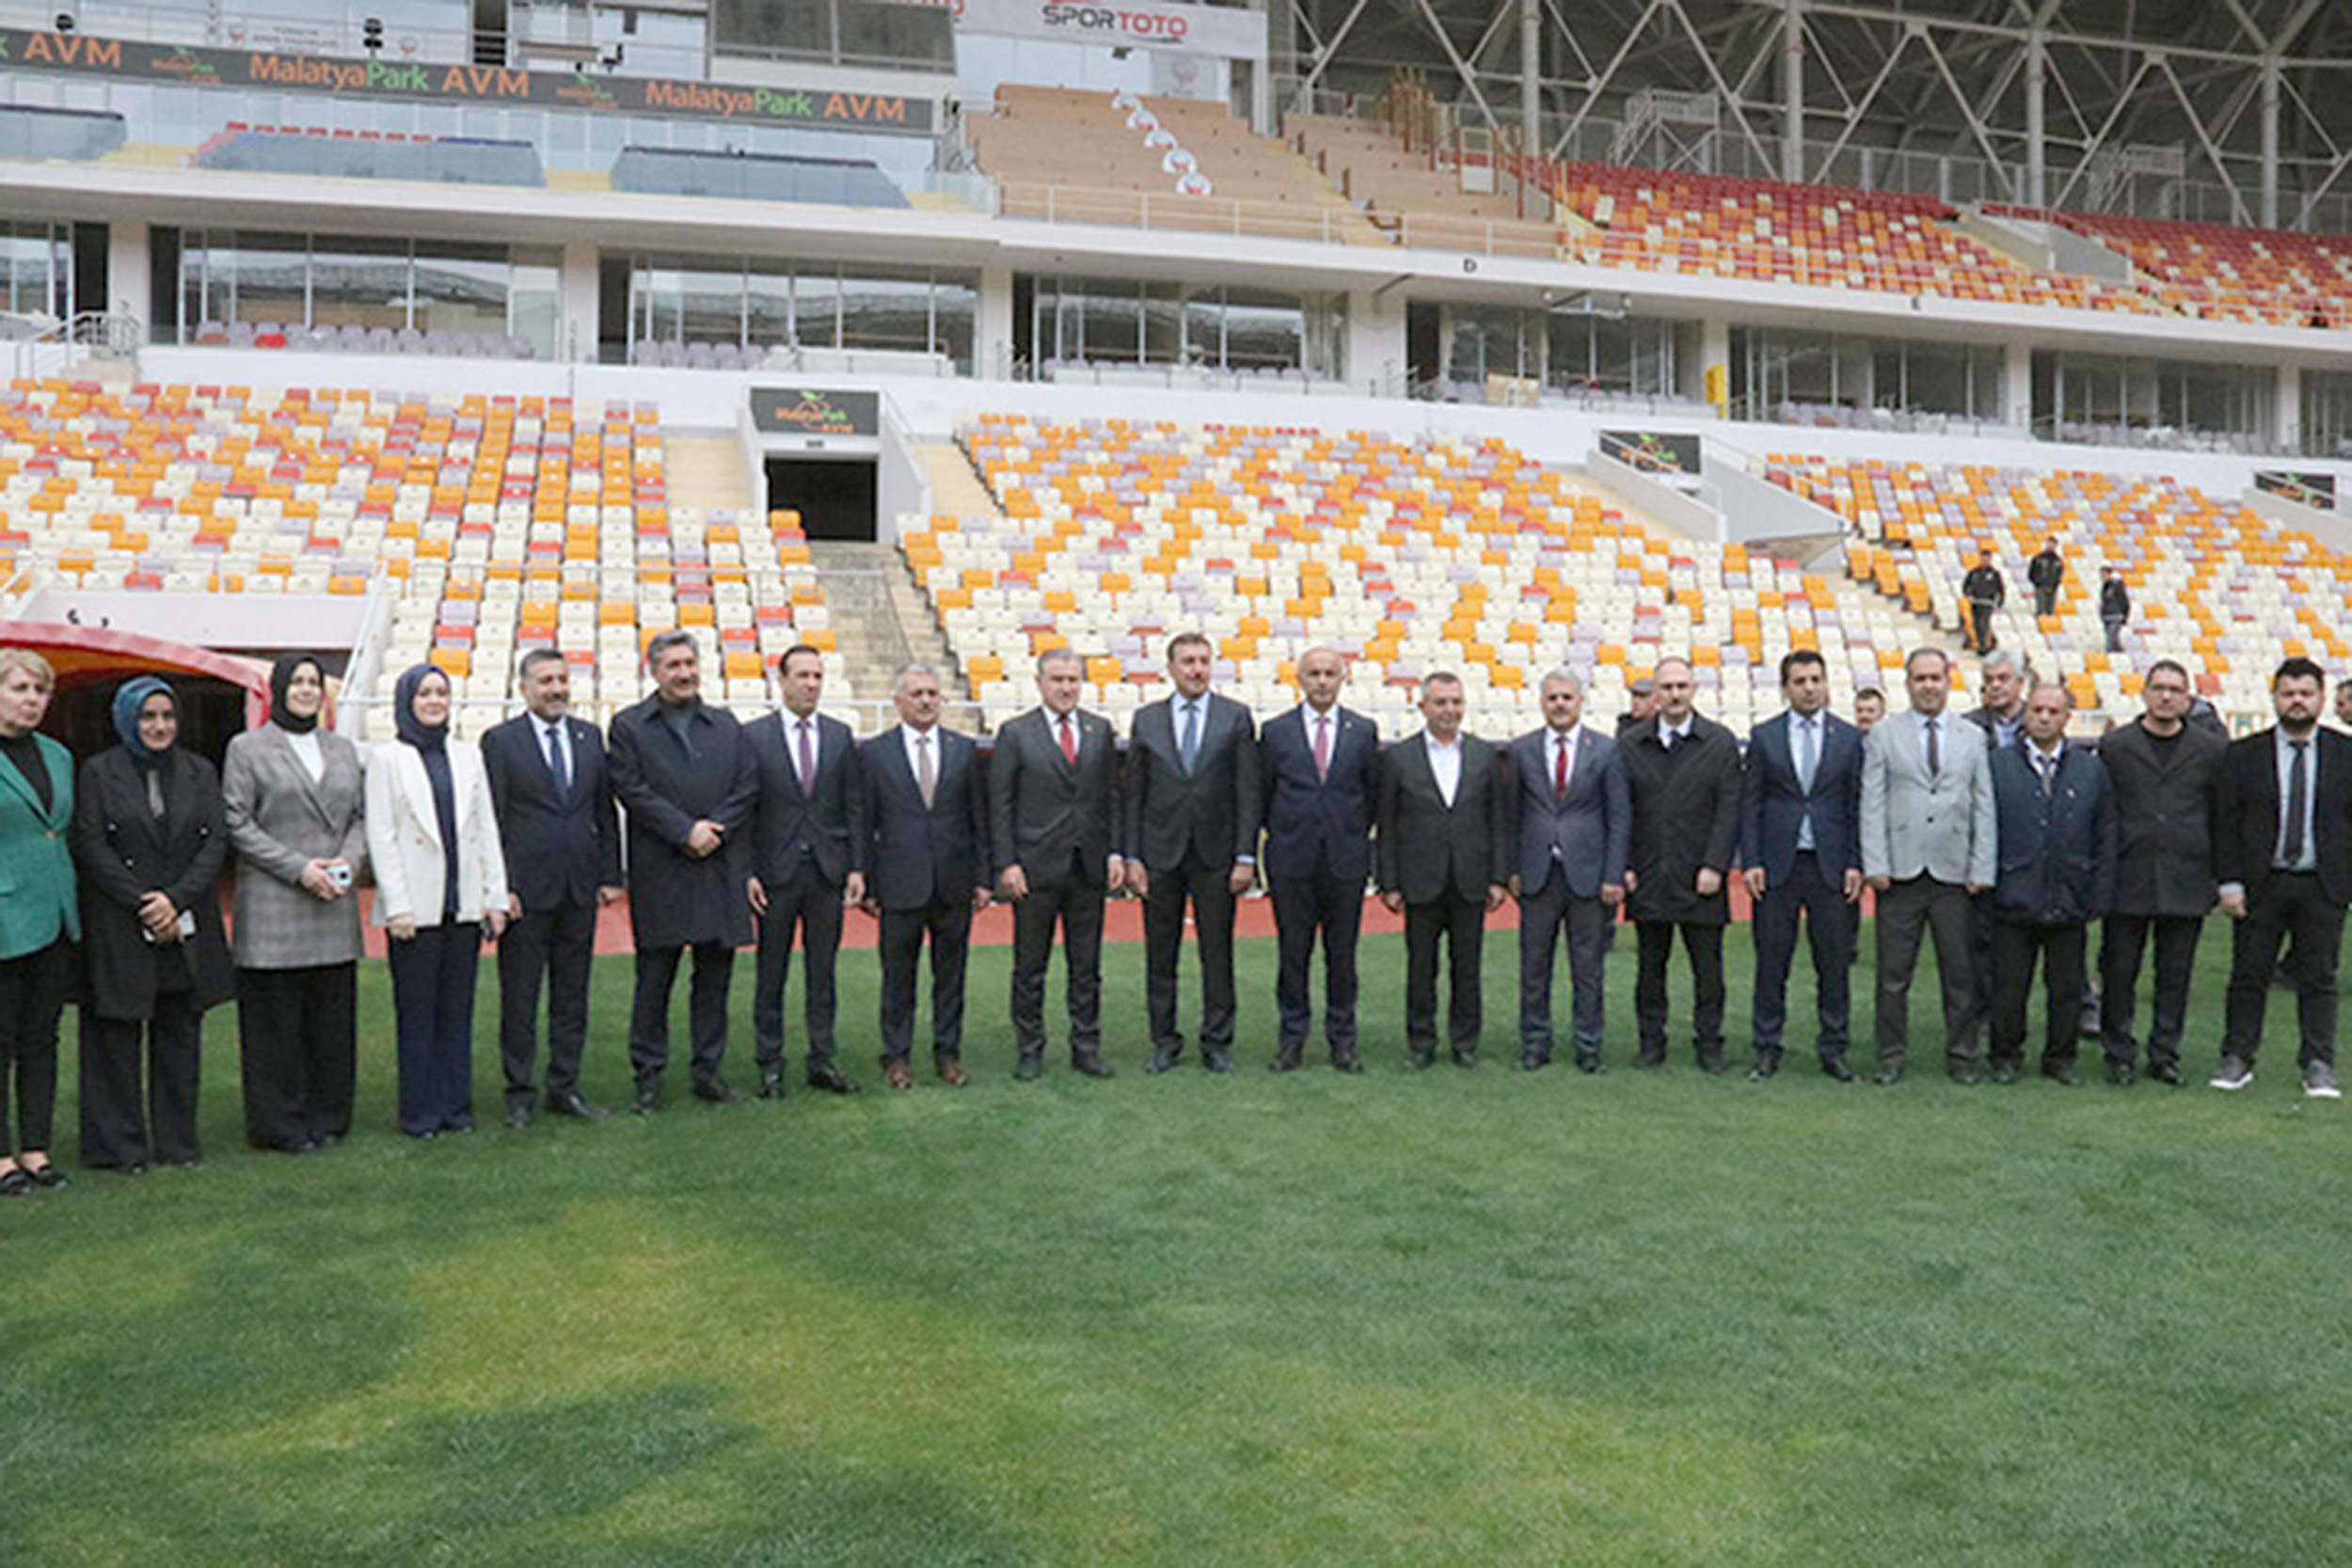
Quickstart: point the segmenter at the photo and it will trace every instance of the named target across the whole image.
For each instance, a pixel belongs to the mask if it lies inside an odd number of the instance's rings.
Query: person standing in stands
[[[120,743],[86,762],[77,783],[73,847],[80,872],[87,986],[81,1010],[81,1155],[84,1164],[138,1175],[154,1160],[184,1168],[199,1162],[197,1117],[202,1013],[233,995],[234,980],[220,912],[217,881],[228,854],[229,835],[218,775],[209,761],[178,746],[179,706],[173,688],[158,677],[127,680],[115,692],[111,713]]]
[[[2334,708],[2339,724],[2352,732],[2352,675],[2338,679],[2334,691]]]
[[[1788,980],[1801,920],[1809,936],[1816,990],[1817,1050],[1821,1071],[1841,1083],[1853,1081],[1848,1058],[1851,1032],[1851,977],[1862,880],[1859,837],[1859,806],[1864,740],[1860,731],[1828,712],[1827,663],[1816,650],[1799,649],[1785,656],[1779,667],[1788,710],[1754,728],[1743,764],[1739,860],[1751,899],[1756,962],[1752,1016],[1756,1055],[1750,1077],[1763,1080],[1777,1073],[1783,1049]]]
[[[2346,907],[2352,903],[2352,738],[2318,726],[2326,678],[2320,665],[2299,655],[2280,663],[2271,683],[2277,724],[2231,743],[2215,778],[2214,863],[2221,910],[2234,924],[2221,1064],[2208,1085],[2221,1090],[2239,1090],[2252,1083],[2270,983],[2282,943],[2287,946],[2286,968],[2296,991],[2303,1089],[2309,1098],[2340,1099],[2333,1065],[2338,1002],[2337,970]]]
[[[1649,721],[1654,715],[1657,704],[1655,679],[1651,676],[1642,676],[1629,683],[1628,689],[1628,708],[1615,721],[1615,733],[1621,737]]]
[[[2026,735],[2017,745],[1994,752],[1991,768],[1997,822],[1999,869],[1990,896],[1991,1013],[1991,1077],[1995,1084],[2014,1083],[2023,1066],[2032,977],[2038,958],[2043,969],[2046,1018],[2041,1072],[2069,1088],[2080,1083],[2074,1068],[2089,925],[2110,908],[2115,887],[2117,830],[2112,791],[2105,768],[2090,749],[2068,747],[2064,734],[2074,707],[2065,687],[2043,682],[2033,688],[2026,701]]]
[[[2148,1076],[2177,1087],[2183,1082],[2178,1053],[2203,919],[2216,901],[2210,790],[2229,743],[2218,730],[2187,722],[2190,676],[2179,663],[2163,659],[2150,668],[2141,689],[2145,712],[2139,720],[2109,731],[2098,745],[2115,797],[2119,836],[2116,895],[2104,923],[2101,946],[2102,1031],[2109,1083],[2132,1083],[2138,1048],[2132,1031],[2142,955],[2153,940],[2152,1022],[2145,1043]]]
[[[1992,550],[1987,547],[1980,550],[1977,564],[1964,575],[1962,587],[1963,597],[1969,608],[1973,647],[1979,655],[1991,652],[1995,646],[1993,626],[1994,613],[2005,601],[2007,585],[1994,563]]]
[[[866,907],[877,914],[881,969],[879,1028],[884,1082],[893,1089],[910,1090],[918,962],[927,935],[930,945],[932,1062],[937,1075],[950,1087],[962,1088],[970,1081],[960,1058],[971,919],[990,903],[987,799],[978,751],[971,737],[940,725],[941,682],[935,669],[913,664],[898,672],[893,694],[901,722],[865,741],[860,749],[863,863],[868,868]]]
[[[1261,809],[1256,725],[1247,706],[1209,690],[1214,651],[1207,637],[1189,631],[1169,639],[1167,653],[1173,695],[1138,708],[1131,723],[1123,790],[1126,887],[1144,903],[1147,1008],[1153,1048],[1146,1071],[1162,1074],[1177,1066],[1185,1044],[1178,1027],[1177,973],[1188,905],[1197,940],[1201,987],[1200,1045],[1204,1069],[1229,1073],[1235,1022],[1233,943],[1236,900],[1254,879]]]
[[[2066,566],[2054,534],[2045,540],[2043,546],[2028,562],[2027,578],[2034,594],[2036,618],[2044,618],[2055,615],[2058,594],[2066,577]]]
[[[805,1081],[811,1087],[839,1095],[855,1094],[859,1086],[835,1065],[836,971],[846,905],[865,901],[864,847],[854,831],[864,809],[856,741],[847,723],[818,713],[824,679],[823,654],[814,646],[800,643],[783,652],[775,666],[783,705],[745,727],[743,737],[757,784],[751,829],[751,868],[746,893],[759,927],[758,984],[755,1006],[755,1041],[762,1099],[781,1099],[786,1092],[786,992],[796,927],[804,958]]]
[[[1886,700],[1883,690],[1875,687],[1866,687],[1855,692],[1853,705],[1853,722],[1856,728],[1866,735],[1886,716]]]
[[[1693,1043],[1698,1065],[1710,1075],[1724,1072],[1722,942],[1730,912],[1726,880],[1737,848],[1741,760],[1737,739],[1727,728],[1694,712],[1695,674],[1687,659],[1660,659],[1655,672],[1658,704],[1652,721],[1623,736],[1619,762],[1625,772],[1631,810],[1626,909],[1637,930],[1639,961],[1636,994],[1639,1070],[1657,1069],[1666,1059],[1668,968],[1676,938],[1680,937],[1692,972]]]
[[[1338,703],[1347,674],[1344,657],[1332,648],[1318,646],[1300,655],[1295,671],[1302,702],[1266,722],[1260,742],[1265,834],[1262,859],[1278,931],[1278,1043],[1271,1069],[1286,1072],[1297,1068],[1311,1026],[1311,964],[1319,932],[1325,961],[1325,1035],[1334,1069],[1353,1073],[1361,1071],[1355,1011],[1359,990],[1357,956],[1365,887],[1374,863],[1370,837],[1376,808],[1380,745],[1376,724]]]
[[[598,911],[624,896],[618,830],[602,735],[594,725],[570,715],[567,662],[558,650],[540,646],[522,656],[518,683],[528,711],[487,731],[480,744],[506,863],[511,901],[509,924],[497,947],[501,995],[501,1056],[506,1089],[505,1125],[517,1130],[529,1125],[535,1098],[532,1082],[541,987],[547,988],[548,1048],[544,1103],[549,1112],[584,1120],[603,1120],[610,1113],[587,1101],[579,1090]]]
[[[753,941],[752,914],[744,894],[750,861],[742,843],[755,799],[756,776],[737,719],[701,700],[699,653],[692,632],[674,628],[654,636],[647,644],[646,664],[655,692],[614,717],[608,731],[608,757],[615,797],[626,812],[629,899],[636,955],[629,1050],[637,1115],[658,1112],[670,1049],[669,1004],[681,958],[692,950],[690,1012],[691,1088],[695,1098],[715,1104],[739,1104],[743,1098],[721,1076],[728,1034],[728,994],[736,949]]]
[[[367,761],[365,825],[375,886],[372,919],[387,931],[394,1006],[399,1122],[402,1132],[420,1140],[473,1131],[471,1053],[479,957],[485,930],[492,942],[503,933],[510,907],[505,861],[485,769],[477,745],[451,734],[452,694],[450,677],[435,665],[420,663],[400,675],[394,689],[395,739],[377,745]]]
[[[1450,959],[1449,1043],[1456,1066],[1475,1067],[1482,1027],[1482,951],[1485,916],[1502,905],[1509,874],[1508,803],[1492,746],[1461,729],[1466,695],[1459,676],[1437,671],[1422,680],[1421,705],[1426,727],[1391,747],[1380,769],[1376,861],[1383,905],[1405,917],[1407,971],[1406,1024],[1409,1070],[1422,1070],[1436,1059],[1438,951],[1442,943]]]
[[[1993,749],[2004,749],[2017,744],[2023,736],[2026,711],[2026,694],[2031,673],[2016,656],[2004,650],[1988,654],[1979,665],[1983,699],[1981,705],[1965,715],[1967,721],[1984,732]]]
[[[1046,650],[1036,662],[1040,704],[1000,728],[989,775],[992,832],[999,895],[1014,905],[1014,949],[1009,1005],[1017,1053],[1015,1079],[1025,1082],[1041,1078],[1046,1039],[1043,1014],[1045,983],[1058,928],[1064,958],[1072,1068],[1088,1078],[1109,1079],[1115,1069],[1101,1057],[1101,947],[1106,893],[1123,882],[1124,867],[1119,849],[1120,773],[1112,727],[1104,718],[1077,708],[1085,675],[1081,657],[1066,647]]]
[[[1507,795],[1513,831],[1509,889],[1520,907],[1519,1070],[1535,1071],[1549,1063],[1554,1040],[1551,1002],[1554,958],[1565,935],[1573,996],[1572,1042],[1578,1068],[1588,1074],[1601,1072],[1605,1018],[1604,969],[1610,927],[1624,900],[1631,808],[1615,740],[1581,725],[1583,682],[1565,666],[1545,675],[1539,688],[1545,724],[1514,740],[1506,752]]]
[[[28,648],[0,648],[0,869],[11,890],[0,903],[0,1198],[65,1185],[68,1178],[50,1157],[57,1073],[57,1035],[62,1007],[73,986],[73,944],[82,934],[68,833],[76,808],[72,756],[61,744],[38,733],[55,689],[55,672],[45,659]]]
[[[362,942],[355,885],[366,863],[364,763],[352,741],[320,726],[326,693],[323,667],[314,656],[294,652],[278,659],[270,676],[271,707],[265,723],[230,740],[223,765],[224,810],[237,867],[232,933],[247,1140],[257,1148],[302,1154],[342,1141],[351,1129],[356,1062],[356,973]]]
[[[2100,616],[2105,633],[2105,643],[2107,653],[2122,652],[2122,636],[2132,610],[2129,590],[2120,570],[2112,565],[2103,569],[2099,604]]]

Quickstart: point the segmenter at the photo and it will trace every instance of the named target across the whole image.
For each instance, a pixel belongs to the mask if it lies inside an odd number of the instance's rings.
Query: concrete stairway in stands
[[[977,710],[970,705],[970,689],[902,554],[895,546],[862,542],[811,541],[809,553],[824,582],[831,621],[851,694],[861,704],[884,705],[862,727],[868,732],[897,721],[888,705],[898,670],[910,663],[926,663],[939,671],[947,708],[944,721],[967,731],[977,723]]]

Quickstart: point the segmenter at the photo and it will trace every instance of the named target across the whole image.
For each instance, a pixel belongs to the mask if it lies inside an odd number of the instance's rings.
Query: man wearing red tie
[[[1545,676],[1539,689],[1545,725],[1516,739],[1509,748],[1510,819],[1515,824],[1509,889],[1520,905],[1520,1070],[1534,1071],[1549,1064],[1553,1045],[1551,1001],[1553,961],[1565,932],[1574,1000],[1572,1036],[1578,1068],[1588,1073],[1600,1072],[1605,1010],[1602,978],[1611,925],[1622,901],[1630,828],[1630,801],[1614,741],[1581,725],[1582,684],[1574,673],[1563,667]]]

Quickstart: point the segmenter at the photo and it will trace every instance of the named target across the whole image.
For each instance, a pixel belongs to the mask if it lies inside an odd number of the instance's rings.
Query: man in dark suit
[[[497,946],[501,998],[501,1052],[506,1085],[506,1126],[527,1127],[533,1106],[532,1072],[542,983],[548,995],[548,1065],[544,1102],[551,1113],[601,1121],[609,1113],[583,1099],[578,1085],[587,1023],[589,987],[598,910],[623,897],[619,829],[599,731],[569,714],[568,663],[559,651],[541,646],[522,656],[518,686],[528,711],[487,731],[481,750],[507,867],[511,919]]]
[[[2098,745],[2115,796],[2118,839],[2116,895],[2104,923],[2101,951],[2102,1030],[2109,1083],[2128,1085],[2135,1074],[2134,1010],[2142,956],[2153,939],[2153,1019],[2146,1041],[2148,1076],[2176,1086],[2182,1083],[2179,1049],[2203,918],[2216,900],[2209,794],[2229,743],[2217,730],[2187,722],[2192,683],[2185,667],[2168,658],[2150,666],[2141,688],[2145,711],[2139,721],[2112,729]]]
[[[1856,936],[1862,879],[1859,832],[1863,734],[1827,710],[1827,664],[1819,652],[1801,648],[1783,657],[1779,676],[1788,710],[1754,728],[1742,769],[1739,857],[1751,901],[1756,964],[1752,1015],[1756,1058],[1749,1076],[1759,1080],[1772,1077],[1780,1064],[1787,1016],[1787,990],[1801,920],[1809,933],[1816,988],[1817,1048],[1822,1071],[1839,1082],[1851,1082],[1851,971]]]
[[[1514,827],[1509,890],[1519,904],[1520,958],[1519,1070],[1538,1070],[1549,1061],[1553,1044],[1551,1000],[1553,959],[1565,932],[1573,993],[1572,1039],[1577,1066],[1587,1073],[1600,1072],[1605,1013],[1603,976],[1610,926],[1623,901],[1631,810],[1615,741],[1581,725],[1583,686],[1576,673],[1562,667],[1544,676],[1539,689],[1545,725],[1516,739],[1508,749],[1506,790]]]
[[[1051,649],[1037,661],[1041,705],[1008,722],[998,733],[989,776],[992,832],[1000,895],[1015,905],[1010,1008],[1018,1053],[1015,1078],[1027,1082],[1041,1076],[1046,1039],[1043,1019],[1045,979],[1058,927],[1065,958],[1073,1068],[1089,1078],[1109,1078],[1113,1069],[1101,1056],[1100,959],[1104,897],[1123,880],[1123,862],[1117,848],[1120,772],[1112,728],[1104,718],[1078,709],[1084,664],[1074,651]]]
[[[2027,580],[2034,593],[2035,613],[2039,619],[2055,615],[2058,594],[2066,577],[2066,568],[2056,536],[2045,539],[2042,549],[2028,561]]]
[[[647,644],[647,667],[657,688],[652,696],[615,716],[610,729],[608,758],[614,795],[628,813],[627,842],[632,930],[637,949],[629,1052],[635,1085],[633,1108],[642,1116],[656,1111],[669,1050],[669,1002],[681,957],[691,947],[693,958],[690,1009],[694,1095],[712,1103],[738,1103],[742,1098],[720,1074],[727,1039],[727,1001],[735,949],[754,937],[743,890],[749,857],[739,841],[750,819],[757,780],[734,716],[701,702],[698,648],[691,633],[679,629],[658,634]]]
[[[1335,1069],[1360,1072],[1355,1015],[1358,988],[1357,954],[1365,885],[1372,869],[1371,831],[1376,801],[1379,747],[1376,725],[1338,703],[1347,672],[1343,656],[1329,647],[1315,647],[1300,656],[1295,672],[1303,703],[1265,723],[1260,744],[1265,833],[1262,861],[1277,924],[1279,1034],[1272,1069],[1286,1072],[1296,1069],[1311,1024],[1310,969],[1317,934],[1321,933],[1325,958],[1325,1033]]]
[[[2352,904],[2352,738],[2318,726],[2327,678],[2315,661],[2296,656],[2279,664],[2272,684],[2276,725],[2232,743],[2215,780],[2215,867],[2221,909],[2235,924],[2221,1064],[2210,1086],[2232,1091],[2250,1085],[2263,1030],[2267,990],[2282,943],[2288,944],[2286,965],[2297,993],[2304,1092],[2312,1098],[2340,1099],[2333,1068],[2338,957],[2347,904]]]
[[[901,723],[868,739],[860,748],[867,908],[878,912],[882,979],[879,1018],[884,1082],[894,1089],[910,1089],[918,962],[927,935],[930,942],[932,1056],[937,1076],[953,1088],[969,1083],[960,1060],[964,983],[972,917],[990,903],[987,802],[977,747],[971,738],[939,725],[942,693],[939,674],[928,666],[913,665],[899,672],[893,691]]]
[[[1962,594],[1970,610],[1971,646],[1979,654],[1988,653],[1995,646],[1993,626],[1994,613],[2006,600],[2005,581],[1994,563],[1992,549],[1980,550],[1978,562],[1963,577]]]
[[[781,655],[775,667],[784,706],[744,727],[744,745],[752,759],[756,791],[750,836],[752,867],[745,892],[759,930],[754,1041],[763,1099],[782,1099],[786,1092],[785,1001],[796,928],[805,958],[806,1081],[810,1086],[844,1096],[857,1092],[857,1085],[834,1065],[835,967],[845,904],[864,901],[863,843],[855,836],[861,784],[855,739],[846,724],[818,712],[824,682],[823,655],[814,647],[799,643]]]
[[[1722,938],[1730,915],[1725,879],[1737,848],[1741,763],[1736,738],[1727,728],[1694,713],[1694,673],[1687,659],[1661,658],[1654,671],[1659,706],[1650,722],[1626,735],[1620,752],[1632,811],[1627,903],[1637,931],[1639,957],[1636,1005],[1639,1048],[1635,1068],[1648,1070],[1663,1064],[1666,1050],[1668,962],[1678,932],[1688,957],[1693,981],[1693,1036],[1698,1065],[1710,1075],[1724,1072]]]
[[[1141,706],[1131,723],[1123,793],[1126,886],[1144,903],[1148,1013],[1154,1048],[1146,1070],[1161,1074],[1176,1066],[1184,1046],[1177,1022],[1176,974],[1189,901],[1198,940],[1202,992],[1200,1036],[1203,1065],[1212,1072],[1230,1072],[1234,1022],[1233,939],[1236,899],[1253,880],[1261,808],[1255,723],[1245,705],[1209,690],[1213,648],[1207,638],[1193,631],[1168,640],[1168,656],[1173,696]]]
[[[2026,706],[2026,734],[2017,745],[1994,751],[1991,767],[1996,818],[1998,873],[1989,897],[1992,986],[1990,1073],[1994,1084],[2014,1084],[2022,1068],[2032,979],[2037,960],[2042,961],[2047,1001],[2042,1074],[2070,1087],[2080,1084],[2074,1069],[2089,922],[2104,913],[2113,900],[2117,832],[2112,792],[2104,765],[2089,748],[2069,748],[2064,736],[2074,706],[2065,687],[2044,682],[2031,689]]]
[[[1450,1041],[1454,1062],[1465,1068],[1475,1066],[1482,1022],[1481,961],[1485,916],[1502,904],[1510,872],[1508,806],[1493,746],[1461,730],[1466,697],[1461,680],[1449,673],[1432,673],[1422,681],[1421,705],[1426,728],[1391,747],[1380,770],[1377,849],[1378,877],[1384,907],[1405,915],[1407,959],[1406,1002],[1407,1068],[1419,1071],[1435,1060],[1438,946],[1444,943],[1450,959]]]

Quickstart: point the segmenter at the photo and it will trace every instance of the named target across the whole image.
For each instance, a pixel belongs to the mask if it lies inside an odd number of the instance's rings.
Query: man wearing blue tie
[[[1751,1079],[1770,1079],[1778,1069],[1783,1049],[1788,979],[1801,921],[1809,933],[1816,984],[1817,1046],[1822,1071],[1840,1082],[1853,1081],[1848,1052],[1851,1036],[1850,975],[1863,881],[1859,830],[1863,742],[1859,729],[1827,712],[1827,665],[1820,652],[1800,648],[1781,660],[1780,678],[1788,711],[1755,727],[1743,765],[1739,856],[1752,904],[1752,929],[1756,959],[1752,1013],[1755,1053]]]

